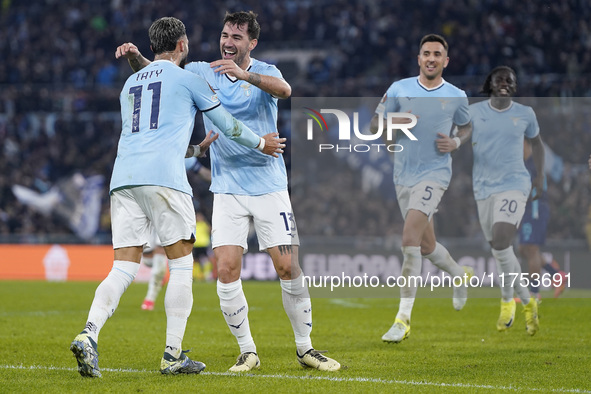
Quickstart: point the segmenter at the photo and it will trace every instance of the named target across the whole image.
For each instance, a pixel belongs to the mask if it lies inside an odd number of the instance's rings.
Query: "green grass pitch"
[[[250,325],[261,361],[261,369],[245,375],[226,373],[238,355],[238,347],[221,316],[214,283],[195,283],[193,308],[183,343],[185,348],[192,348],[191,357],[207,363],[207,369],[201,375],[179,376],[162,376],[158,371],[164,345],[166,323],[162,293],[153,312],[139,310],[148,285],[134,283],[123,296],[117,311],[101,331],[99,345],[102,379],[82,378],[76,371],[76,362],[69,349],[70,342],[84,325],[97,283],[89,282],[51,283],[0,281],[0,392],[155,392],[159,391],[220,392],[414,392],[591,392],[591,292],[570,290],[564,298],[554,299],[547,293],[540,307],[540,332],[533,337],[527,336],[519,304],[514,327],[505,333],[496,332],[495,325],[499,310],[499,290],[472,290],[470,294],[490,297],[472,297],[461,312],[454,311],[449,297],[419,298],[415,301],[411,337],[400,344],[390,345],[381,342],[380,337],[392,324],[398,304],[397,298],[313,298],[314,327],[312,337],[314,346],[341,362],[343,370],[333,373],[302,369],[296,361],[292,330],[282,307],[279,283],[273,282],[245,282],[244,287],[250,306]]]

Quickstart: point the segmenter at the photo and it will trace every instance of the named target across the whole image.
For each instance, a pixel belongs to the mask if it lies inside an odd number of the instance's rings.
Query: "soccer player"
[[[460,266],[454,261],[445,247],[436,241],[432,218],[451,178],[451,152],[459,148],[461,144],[469,139],[472,129],[468,108],[468,102],[465,92],[444,80],[442,74],[449,61],[447,41],[437,34],[429,34],[421,38],[418,57],[419,76],[400,80],[390,86],[377,108],[371,124],[371,131],[376,132],[379,128],[380,118],[386,119],[389,112],[411,112],[419,120],[411,132],[419,139],[415,142],[403,133],[398,133],[396,143],[403,146],[403,151],[395,154],[394,179],[398,201],[404,221],[402,240],[402,252],[403,256],[402,275],[407,278],[407,285],[400,288],[400,306],[393,325],[382,337],[384,342],[399,343],[410,335],[410,320],[417,289],[412,278],[420,276],[423,256],[427,258],[436,266],[456,278],[471,275],[471,270]],[[454,286],[453,305],[456,310],[461,310],[467,301],[467,288],[464,282],[459,286]],[[458,127],[457,136],[451,138],[449,134],[454,124]]]
[[[543,268],[554,278],[554,274],[564,275],[557,263],[552,257],[545,259],[541,252],[541,247],[545,245],[546,234],[550,212],[548,201],[546,177],[544,177],[543,189],[539,190],[532,189],[532,195],[536,195],[537,199],[529,199],[525,207],[525,211],[519,229],[519,247],[520,253],[527,261],[529,270],[530,290],[533,296],[537,301],[541,300],[539,291],[541,268]],[[527,138],[524,144],[524,155],[525,165],[533,182],[537,175],[537,171],[534,158],[532,154],[532,146]],[[554,295],[555,298],[559,297],[566,287],[565,281],[561,281],[560,284],[555,286]]]
[[[194,117],[198,109],[202,110],[224,134],[247,146],[243,154],[261,154],[252,148],[261,147],[263,139],[234,118],[224,109],[203,79],[179,67],[186,59],[188,52],[188,40],[183,22],[175,18],[165,17],[154,22],[148,31],[155,60],[148,68],[129,77],[120,95],[122,130],[110,185],[112,230],[114,254],[113,268],[106,278],[97,288],[84,330],[73,341],[70,348],[77,360],[80,374],[87,377],[100,377],[97,347],[99,333],[108,318],[114,313],[120,298],[137,274],[143,248],[148,242],[151,227],[155,228],[169,259],[170,278],[165,297],[165,307],[167,318],[166,345],[160,369],[163,374],[198,373],[205,368],[205,364],[189,359],[182,350],[181,345],[192,304],[192,276],[193,260],[191,252],[194,240],[195,216],[184,160],[194,123]],[[282,140],[276,138],[277,132],[265,136],[264,151],[271,155],[282,152]],[[204,152],[215,139],[210,131],[197,150]]]
[[[273,160],[263,156],[245,156],[243,147],[233,143],[222,135],[211,147],[212,176],[211,190],[214,194],[212,222],[212,245],[218,268],[217,290],[223,315],[231,332],[236,337],[241,353],[229,371],[244,372],[260,367],[260,362],[250,329],[248,317],[248,304],[244,294],[240,277],[243,254],[247,251],[247,238],[250,220],[253,220],[259,241],[259,248],[268,252],[279,275],[284,309],[290,320],[295,338],[297,360],[302,366],[327,371],[335,371],[341,368],[338,362],[325,356],[313,348],[310,336],[312,328],[311,299],[298,262],[299,238],[288,192],[286,170],[283,159]],[[291,88],[276,67],[249,56],[258,43],[260,27],[253,12],[237,12],[225,15],[220,40],[221,59],[211,63],[197,62],[187,64],[185,69],[202,76],[214,89],[223,105],[236,117],[255,130],[276,132],[277,128],[277,99],[291,96]],[[116,57],[127,57],[132,68],[136,70],[149,64],[133,44],[127,43],[117,48]],[[205,127],[216,130],[208,119],[204,118]]]
[[[473,186],[481,226],[485,237],[491,246],[500,277],[502,298],[500,315],[497,324],[497,330],[504,331],[511,327],[514,321],[516,305],[513,296],[514,289],[524,307],[527,334],[535,335],[539,327],[537,312],[538,306],[536,300],[531,297],[526,284],[521,279],[521,267],[513,249],[512,243],[524,213],[527,200],[532,188],[532,181],[523,161],[524,146],[524,137],[530,140],[536,173],[533,183],[534,189],[542,193],[544,181],[544,150],[535,113],[532,108],[513,101],[512,96],[516,93],[517,81],[515,72],[509,67],[501,66],[492,70],[485,80],[481,92],[488,95],[491,99],[470,105],[470,110],[474,127],[472,139],[474,160],[473,171]],[[532,199],[537,199],[540,195],[534,195]]]

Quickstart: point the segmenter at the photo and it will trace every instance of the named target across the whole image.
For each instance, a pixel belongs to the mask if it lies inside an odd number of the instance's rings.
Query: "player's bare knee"
[[[501,238],[499,239],[495,239],[490,243],[493,249],[498,250],[504,250],[508,248],[512,243],[510,239]]]
[[[430,254],[434,252],[436,245],[436,243],[434,242],[426,242],[428,243],[422,242],[420,246],[421,255],[424,256],[430,255]]]
[[[300,272],[297,259],[297,246],[287,245],[278,245],[280,246],[272,247],[267,250],[273,261],[277,273],[280,278],[284,280],[290,280],[298,276]]]
[[[278,275],[280,279],[285,280],[289,280],[293,279],[292,276],[292,270],[291,265],[282,265],[280,266],[276,266],[276,270]]]
[[[240,267],[234,267],[229,264],[225,264],[218,262],[217,273],[218,271],[218,278],[220,282],[225,283],[230,283],[240,279]]]
[[[413,235],[407,235],[403,234],[402,241],[402,246],[420,246],[421,242],[421,238]],[[421,250],[422,252],[422,247]]]

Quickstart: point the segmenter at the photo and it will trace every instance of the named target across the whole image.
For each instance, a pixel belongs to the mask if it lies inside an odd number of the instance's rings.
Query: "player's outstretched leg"
[[[457,286],[453,285],[453,296],[452,301],[454,309],[459,311],[463,308],[467,301],[468,295],[468,281],[474,272],[471,267],[459,266],[444,246],[437,242],[435,248],[432,253],[424,256],[426,258],[430,260],[435,266],[451,275],[453,278],[458,277],[463,278],[461,285]]]
[[[237,359],[237,363],[228,370],[231,372],[247,372],[260,366],[260,361],[256,352],[256,346],[251,335],[248,317],[248,304],[243,291],[241,280],[239,279],[230,283],[222,283],[219,279],[217,283],[217,291],[220,301],[220,306],[225,320],[232,333],[236,338],[240,348],[241,353]]]
[[[403,260],[401,275],[406,278],[406,285],[400,287],[400,300],[399,309],[394,323],[390,329],[382,336],[382,341],[390,343],[398,343],[410,336],[410,322],[411,314],[417,290],[416,283],[408,278],[417,277],[421,274],[422,258],[419,246],[402,246]]]
[[[170,270],[170,275],[169,284],[166,291],[164,303],[167,320],[166,335],[166,344],[165,351],[169,356],[162,359],[167,359],[180,361],[184,360],[182,352],[182,341],[185,332],[187,321],[191,311],[193,302],[192,283],[193,279],[192,276],[193,262],[192,253],[183,257],[169,260]]]
[[[120,298],[134,279],[139,269],[139,264],[128,261],[115,260],[112,269],[108,275],[97,288],[95,292],[95,296],[92,303],[85,328],[74,340],[71,344],[70,349],[76,358],[78,365],[78,369],[81,375],[87,377],[101,377],[98,365],[98,354],[97,349],[98,337],[101,329],[117,308]]]
[[[282,297],[284,309],[290,320],[295,337],[297,361],[304,367],[317,369],[321,371],[336,371],[340,369],[341,365],[335,360],[325,356],[313,348],[310,335],[312,330],[312,311],[311,302],[307,285],[301,272],[299,277],[291,280],[285,280],[281,279]]]

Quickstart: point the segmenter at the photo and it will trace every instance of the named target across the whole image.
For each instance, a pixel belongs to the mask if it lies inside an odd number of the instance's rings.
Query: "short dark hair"
[[[419,53],[420,53],[422,46],[427,42],[438,42],[442,44],[446,51],[447,52],[449,51],[449,47],[447,42],[443,36],[435,34],[427,34],[421,39],[419,47]]]
[[[151,49],[157,55],[166,52],[174,51],[179,39],[186,35],[185,25],[179,19],[172,17],[163,17],[153,22],[149,29],[149,34]]]
[[[488,95],[492,92],[491,85],[492,77],[493,77],[495,73],[505,70],[511,72],[516,78],[516,73],[511,67],[507,66],[497,66],[490,72],[486,78],[484,83],[480,91],[480,93],[482,93]]]
[[[223,24],[229,23],[232,25],[240,26],[247,23],[247,32],[250,40],[256,39],[258,40],[260,33],[260,26],[256,19],[258,15],[251,11],[241,11],[233,13],[226,12],[224,19]]]

